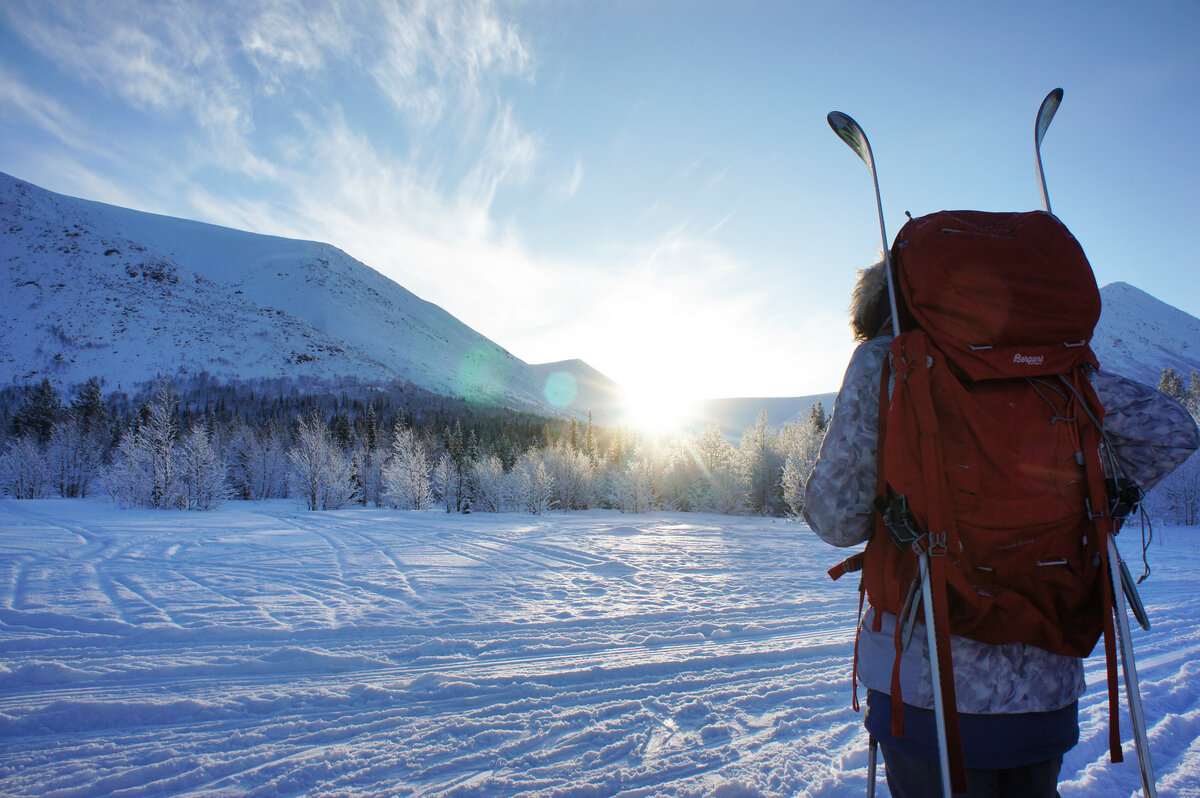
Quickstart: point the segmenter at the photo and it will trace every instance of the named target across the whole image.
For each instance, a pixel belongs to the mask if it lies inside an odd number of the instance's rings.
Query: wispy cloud
[[[418,128],[431,129],[451,110],[463,111],[468,118],[487,105],[486,92],[498,75],[523,75],[531,66],[531,58],[515,27],[499,19],[492,4],[478,0],[463,2],[437,2],[418,0],[412,4],[382,3],[376,7],[379,52],[368,66],[377,83],[392,102]]]
[[[0,105],[22,116],[49,135],[70,147],[85,151],[100,151],[94,142],[84,134],[85,127],[70,110],[54,99],[38,92],[20,80],[0,63]]]
[[[331,241],[530,361],[583,356],[624,381],[664,384],[710,373],[706,394],[722,393],[713,365],[728,373],[760,367],[751,341],[772,334],[765,293],[744,284],[745,265],[716,242],[716,226],[664,207],[644,240],[619,242],[599,252],[553,257],[529,250],[522,229],[496,223],[493,207],[501,190],[551,175],[541,197],[563,203],[576,196],[585,178],[584,162],[543,164],[541,133],[526,128],[507,86],[533,80],[537,61],[517,28],[488,0],[391,2],[387,0],[222,2],[200,3],[111,0],[103,5],[62,0],[34,0],[5,6],[12,28],[49,61],[123,107],[109,123],[125,131],[148,163],[140,202],[108,191],[106,199],[262,232]],[[79,153],[88,145],[70,111],[0,72],[0,99]],[[701,158],[681,175],[711,193],[726,175]],[[180,138],[138,138],[138,119],[172,123]],[[79,168],[73,178],[101,187],[96,171]]]

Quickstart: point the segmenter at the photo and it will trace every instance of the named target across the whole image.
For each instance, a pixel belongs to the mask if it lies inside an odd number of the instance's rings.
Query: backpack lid
[[[972,380],[1065,373],[1079,364],[1097,365],[1089,344],[1102,307],[1093,271],[1078,241],[1056,217],[1043,211],[1020,212],[942,211],[909,221],[898,234],[893,248],[897,287],[902,301],[902,328],[922,328],[958,371]]]

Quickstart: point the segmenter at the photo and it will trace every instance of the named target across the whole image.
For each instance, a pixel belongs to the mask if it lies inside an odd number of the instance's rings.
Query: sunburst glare
[[[671,435],[679,433],[684,429],[688,417],[689,404],[675,393],[665,389],[642,389],[626,393],[624,419],[626,424],[644,434],[655,435]]]

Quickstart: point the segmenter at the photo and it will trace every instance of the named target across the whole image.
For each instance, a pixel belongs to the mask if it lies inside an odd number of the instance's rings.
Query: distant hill
[[[452,316],[331,245],[256,234],[66,197],[0,173],[0,265],[6,298],[0,322],[0,381],[29,382],[45,376],[66,387],[94,375],[105,378],[110,387],[129,386],[164,375],[208,373],[223,380],[268,377],[356,377],[369,383],[401,379],[439,394],[545,414],[610,413],[620,388],[580,360],[531,366]]]

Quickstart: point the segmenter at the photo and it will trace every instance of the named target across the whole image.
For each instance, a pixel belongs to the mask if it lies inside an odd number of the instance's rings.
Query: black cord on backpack
[[[1139,584],[1151,574],[1147,553],[1149,544],[1153,539],[1153,525],[1141,502],[1145,495],[1140,486],[1128,474],[1127,470],[1116,453],[1116,448],[1112,443],[1103,426],[1093,414],[1076,387],[1060,374],[1060,380],[1078,400],[1078,405],[1082,408],[1098,431],[1101,441],[1102,457],[1108,461],[1111,477],[1107,481],[1109,486],[1110,502],[1110,513],[1120,525],[1133,510],[1138,511],[1141,526],[1142,546],[1142,554],[1144,573],[1136,580]],[[1120,531],[1116,528],[1114,534]]]

